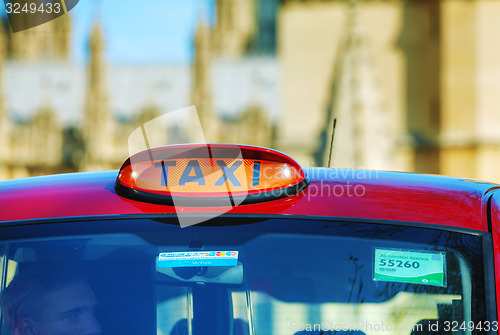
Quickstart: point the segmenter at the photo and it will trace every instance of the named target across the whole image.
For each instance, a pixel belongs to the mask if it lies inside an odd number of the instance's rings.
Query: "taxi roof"
[[[487,231],[486,205],[487,193],[497,188],[495,184],[441,176],[413,174],[409,173],[343,169],[310,168],[304,169],[310,181],[308,188],[299,194],[287,198],[237,206],[233,208],[217,207],[177,207],[143,202],[126,198],[118,195],[114,187],[118,171],[76,173],[11,180],[0,182],[0,194],[1,204],[0,221],[5,225],[7,221],[115,215],[195,213],[269,214],[288,215],[317,216],[403,221],[443,225]]]

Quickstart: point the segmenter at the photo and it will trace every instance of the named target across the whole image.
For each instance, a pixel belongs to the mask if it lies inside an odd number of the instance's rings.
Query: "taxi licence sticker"
[[[238,259],[238,251],[195,251],[191,252],[168,252],[159,254],[157,264],[158,268],[179,267],[217,266],[236,266]]]
[[[396,249],[384,249],[374,248],[374,263],[373,280],[407,283],[437,286],[446,286],[446,252],[434,252]]]

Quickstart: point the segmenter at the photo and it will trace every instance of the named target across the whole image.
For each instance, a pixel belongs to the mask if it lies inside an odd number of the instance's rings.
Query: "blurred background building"
[[[383,169],[442,174],[500,182],[500,172],[495,167],[500,161],[500,46],[500,0],[213,0],[215,21],[200,15],[192,40],[195,52],[190,64],[111,64],[106,59],[106,44],[113,36],[107,36],[96,19],[89,36],[89,60],[86,66],[75,64],[70,57],[72,20],[69,14],[43,25],[12,35],[7,24],[0,35],[0,179],[52,173],[118,168],[128,155],[127,136],[141,124],[167,112],[195,104],[207,141],[244,143],[273,147],[289,154],[305,166],[328,165],[333,122],[337,118],[332,163],[334,167]],[[165,143],[189,139],[189,130],[172,127],[157,135]]]

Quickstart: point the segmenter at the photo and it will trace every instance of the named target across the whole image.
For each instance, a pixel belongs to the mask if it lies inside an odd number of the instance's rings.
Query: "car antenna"
[[[333,147],[334,137],[336,125],[336,118],[334,118],[333,123],[332,137],[331,138],[330,149],[329,153],[328,168],[332,167],[331,166],[331,162]]]

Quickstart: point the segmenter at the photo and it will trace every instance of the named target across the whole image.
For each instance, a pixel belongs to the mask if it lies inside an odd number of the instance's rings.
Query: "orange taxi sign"
[[[239,198],[241,203],[248,203],[276,199],[297,194],[306,188],[308,184],[308,180],[304,172],[297,162],[284,154],[274,150],[257,147],[225,144],[194,144],[192,145],[177,145],[161,147],[142,151],[130,157],[121,167],[115,186],[117,193],[123,196],[143,201],[170,204],[174,196],[186,199],[190,198],[195,200],[206,199],[201,205],[217,202],[217,198]]]

